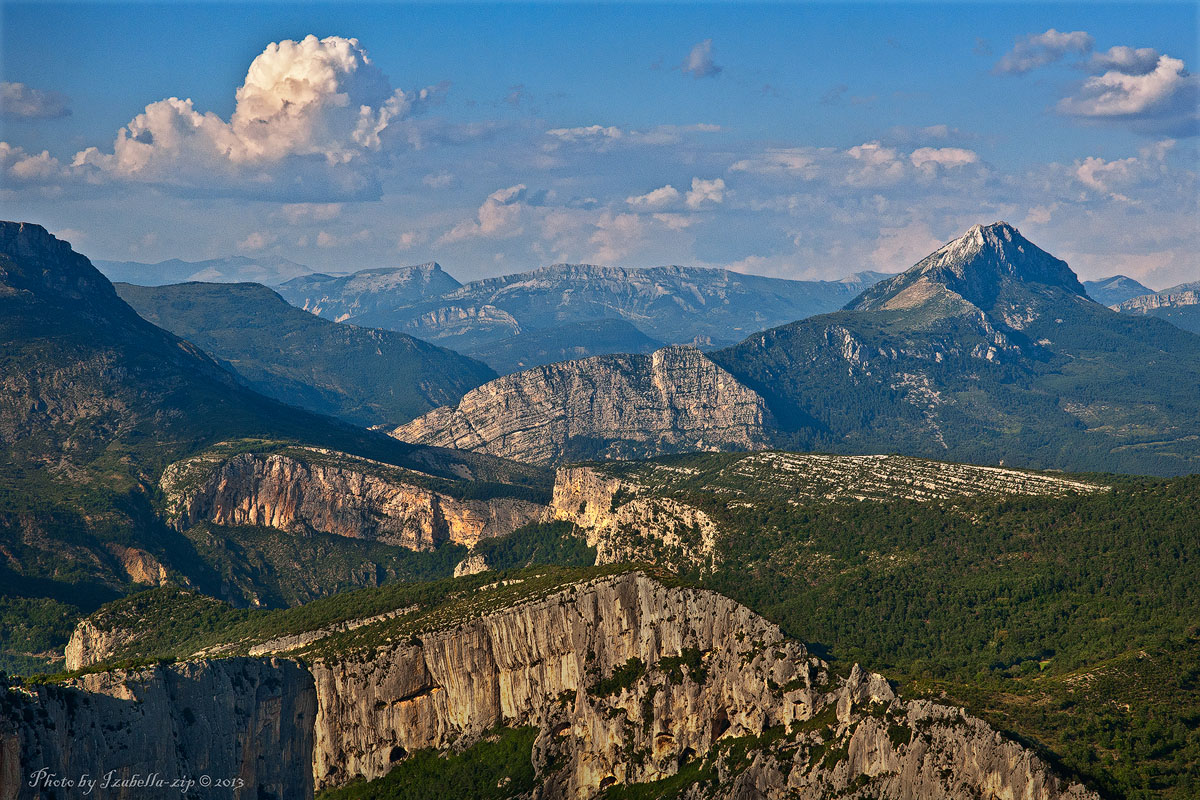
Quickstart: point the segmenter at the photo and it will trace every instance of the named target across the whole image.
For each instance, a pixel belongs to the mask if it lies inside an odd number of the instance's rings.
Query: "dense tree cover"
[[[1027,467],[1172,475],[1200,470],[1200,454],[1193,423],[1200,415],[1200,337],[1158,320],[1128,317],[1086,301],[1063,299],[1018,331],[991,320],[1004,331],[1007,345],[996,348],[996,332],[969,314],[947,314],[938,309],[836,312],[753,335],[740,345],[709,354],[713,360],[764,397],[779,428],[776,439],[783,448],[851,453],[885,452],[978,463],[1002,463]]]
[[[523,527],[503,537],[483,540],[476,545],[473,552],[483,555],[490,569],[497,570],[517,569],[538,564],[557,564],[567,566],[589,566],[595,564],[596,554],[595,548],[590,546],[576,533],[572,523],[558,521],[546,523],[534,523]]]
[[[1046,755],[1113,797],[1192,797],[1200,786],[1200,688],[1200,630],[1200,475],[1166,481],[1128,478],[1103,493],[1057,497],[982,498],[930,504],[903,500],[796,504],[765,482],[746,480],[737,504],[729,504],[729,485],[718,492],[699,491],[700,475],[674,496],[709,513],[728,534],[721,547],[726,558],[713,575],[693,578],[756,609],[824,656],[843,662],[857,661],[900,680],[910,692],[943,693],[1043,750]]]
[[[432,749],[425,749],[409,754],[393,748],[393,758],[399,762],[386,776],[370,782],[359,780],[342,787],[321,792],[318,800],[428,800],[432,798],[471,798],[475,800],[500,800],[525,796],[535,788],[535,775],[532,760],[532,752],[537,733],[536,727],[497,730],[462,752],[444,754]]]

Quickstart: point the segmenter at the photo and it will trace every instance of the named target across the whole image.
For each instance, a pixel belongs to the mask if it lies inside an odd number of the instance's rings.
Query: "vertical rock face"
[[[542,798],[593,798],[610,785],[667,778],[700,759],[708,787],[696,787],[688,797],[744,798],[998,798],[1095,800],[1095,795],[1059,780],[1035,755],[960,710],[928,702],[899,700],[885,679],[855,667],[846,678],[836,678],[799,643],[785,639],[777,627],[727,598],[708,591],[668,587],[639,572],[576,583],[506,608],[487,609],[487,586],[470,594],[466,615],[409,631],[388,619],[358,630],[351,649],[314,650],[306,667],[289,661],[234,658],[85,676],[69,687],[38,687],[30,698],[9,693],[0,716],[0,776],[28,774],[46,765],[52,772],[118,770],[120,774],[236,776],[244,781],[239,789],[196,793],[204,798],[304,798],[357,777],[378,778],[416,749],[468,746],[497,726],[533,725],[539,730],[532,754]],[[7,783],[2,800],[38,797],[27,787]],[[119,792],[97,796],[122,799],[139,795]]]
[[[520,499],[462,500],[382,474],[376,474],[346,466],[276,454],[267,455],[244,453],[215,463],[205,456],[178,463],[166,469],[161,482],[172,518],[181,529],[204,520],[223,525],[254,525],[286,530],[311,530],[354,538],[371,539],[416,550],[429,550],[447,541],[471,546],[482,538],[504,535],[540,517],[543,506]]]
[[[292,661],[237,658],[87,675],[64,686],[36,687],[30,699],[0,698],[0,797],[4,800],[85,796],[84,790],[30,786],[30,780],[43,768],[58,777],[77,780],[85,774],[102,782],[111,771],[113,783],[106,789],[97,787],[89,796],[113,800],[132,800],[150,797],[189,796],[207,798],[311,798],[314,783],[310,766],[316,698],[311,675]],[[185,796],[178,787],[147,785],[118,786],[116,782],[156,775],[167,781],[188,777],[198,782]],[[208,788],[199,783],[203,775],[215,782]],[[8,782],[13,773],[21,778],[17,783]]]
[[[502,377],[466,394],[456,407],[440,408],[390,432],[403,441],[483,452],[541,465],[588,458],[638,458],[673,452],[752,449],[763,446],[766,415],[764,400],[692,347],[667,347],[648,355],[609,355],[549,365]]]
[[[591,796],[606,778],[649,780],[676,772],[678,755],[687,750],[704,753],[719,736],[753,733],[809,715],[812,698],[805,687],[777,697],[767,686],[765,677],[805,685],[810,664],[802,644],[784,642],[777,628],[733,601],[711,592],[670,589],[643,575],[630,574],[578,586],[539,601],[493,613],[452,629],[420,635],[419,643],[312,665],[319,696],[314,768],[318,789],[362,774],[372,779],[388,772],[394,752],[430,747],[444,748],[461,737],[477,737],[495,726],[533,724],[567,745],[572,764],[559,779],[570,796]],[[706,683],[659,684],[652,729],[641,728],[646,687],[616,693],[623,702],[590,696],[587,689],[633,658],[652,665],[664,657],[679,656],[687,647],[708,654]],[[627,711],[638,724],[637,744],[658,750],[655,759],[636,769],[627,763]],[[750,680],[743,680],[742,670],[763,646],[777,647],[781,657]],[[619,719],[608,712],[622,705]]]
[[[571,522],[584,532],[588,545],[597,549],[597,564],[640,562],[655,563],[675,569],[710,565],[720,557],[716,544],[719,532],[715,522],[702,511],[644,490],[639,484],[608,476],[591,467],[565,467],[557,470],[551,505],[546,513],[547,519]]]

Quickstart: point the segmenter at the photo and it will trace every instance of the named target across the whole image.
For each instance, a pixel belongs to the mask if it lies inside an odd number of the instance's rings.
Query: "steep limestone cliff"
[[[222,659],[84,676],[67,687],[38,687],[29,695],[9,692],[0,721],[0,775],[25,774],[44,766],[58,773],[76,771],[241,776],[245,787],[196,793],[204,798],[310,797],[313,788],[339,785],[357,776],[376,779],[420,747],[448,750],[469,745],[497,726],[535,725],[539,732],[532,753],[541,798],[592,798],[616,783],[654,781],[688,769],[696,776],[688,797],[753,798],[1003,798],[1092,800],[1096,795],[1060,780],[1035,755],[956,708],[897,698],[887,681],[856,667],[843,679],[751,611],[713,592],[669,587],[642,573],[624,573],[517,595],[522,582],[504,582],[468,591],[459,605],[434,615],[400,614],[318,640],[300,652],[307,667],[287,660]],[[3,799],[37,797],[22,785]],[[102,798],[135,796],[100,792]]]
[[[667,347],[648,355],[607,355],[549,365],[502,377],[466,394],[457,406],[440,408],[390,432],[395,439],[499,455],[529,463],[548,464],[587,458],[637,458],[672,452],[753,449],[763,446],[767,414],[763,399],[692,347]]]
[[[646,492],[638,483],[609,476],[596,469],[588,467],[565,467],[558,469],[551,504],[546,513],[546,519],[571,522],[583,532],[589,545],[596,548],[598,564],[643,561],[674,568],[710,566],[721,558],[717,548],[718,529],[713,520],[704,512],[674,500]]]
[[[1172,293],[1168,292],[1138,296],[1111,307],[1125,313],[1146,314],[1158,309],[1200,305],[1200,290],[1190,289]]]
[[[243,453],[227,457],[204,455],[173,464],[164,473],[160,482],[171,518],[182,530],[202,520],[224,525],[258,525],[286,531],[316,531],[354,538],[371,539],[416,550],[430,550],[447,541],[470,545],[485,537],[503,535],[540,517],[542,505],[510,497],[464,501],[421,485],[415,472],[405,480],[405,473],[366,460],[309,448],[295,453]]]
[[[310,764],[316,698],[312,676],[292,660],[236,658],[86,675],[58,686],[41,686],[0,697],[0,800],[92,797],[107,800],[143,800],[148,797],[253,798],[311,798],[314,786]],[[170,783],[177,780],[196,781],[185,794]],[[84,775],[100,782],[90,791],[77,783]],[[57,779],[77,781],[74,787],[46,783]],[[167,784],[137,784],[137,780],[156,780],[155,775]]]

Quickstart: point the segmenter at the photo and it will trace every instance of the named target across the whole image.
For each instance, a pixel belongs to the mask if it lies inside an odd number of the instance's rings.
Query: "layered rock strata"
[[[546,519],[571,522],[582,532],[589,546],[596,547],[596,563],[646,562],[659,564],[676,570],[692,567],[709,568],[720,559],[717,543],[719,531],[714,521],[704,512],[674,500],[647,492],[637,483],[605,475],[599,470],[588,467],[564,467],[557,471],[551,504],[546,513]]]
[[[499,378],[467,393],[456,406],[440,408],[390,432],[392,436],[405,441],[487,453],[537,465],[590,458],[638,458],[673,452],[756,449],[763,446],[768,415],[763,399],[694,348],[674,345],[647,355],[607,355],[539,367]]]
[[[368,472],[369,461],[360,466],[354,461],[332,462],[290,455],[245,453],[222,459],[205,455],[170,466],[159,481],[166,497],[169,515],[175,525],[183,529],[202,521],[225,525],[256,525],[287,531],[312,531],[379,541],[416,550],[431,550],[446,541],[470,546],[485,537],[502,536],[540,517],[543,506],[524,500],[502,497],[485,500],[461,500],[413,482],[404,482],[402,474]]]

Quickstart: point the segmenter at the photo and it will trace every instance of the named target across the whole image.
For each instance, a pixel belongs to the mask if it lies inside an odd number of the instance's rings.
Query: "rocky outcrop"
[[[709,784],[687,796],[733,798],[1002,798],[1091,800],[1095,795],[1059,780],[1035,755],[956,708],[898,698],[886,680],[857,668],[840,679],[772,624],[723,596],[704,590],[669,588],[643,573],[626,573],[529,594],[510,605],[489,606],[493,593],[512,588],[512,582],[472,590],[461,613],[406,627],[403,620],[383,619],[356,632],[350,645],[304,652],[305,662],[232,658],[83,676],[62,687],[37,687],[27,694],[8,693],[0,723],[0,775],[32,773],[44,766],[51,772],[181,775],[240,778],[242,786],[195,792],[202,798],[310,797],[314,788],[339,785],[357,777],[378,778],[416,749],[466,747],[497,726],[535,726],[539,731],[532,754],[542,798],[593,798],[613,784],[656,780],[700,764],[696,780]],[[39,796],[21,784],[4,799]],[[100,798],[134,797],[132,792],[97,793]]]
[[[390,432],[400,440],[494,454],[538,465],[590,458],[638,458],[673,452],[753,449],[763,446],[768,413],[762,398],[692,347],[667,347],[648,355],[610,355],[553,364],[502,377],[466,394],[457,406],[438,409]]]
[[[1124,313],[1147,314],[1159,309],[1172,308],[1200,305],[1200,290],[1191,290],[1142,295],[1125,301],[1112,307],[1116,310]]]
[[[891,455],[846,456],[770,451],[726,456],[697,466],[659,460],[615,465],[562,467],[557,470],[552,500],[544,519],[571,522],[597,551],[597,564],[641,562],[657,564],[674,570],[709,569],[720,561],[720,525],[707,513],[669,495],[679,489],[720,497],[730,507],[750,507],[770,496],[783,497],[790,506],[850,500],[888,502],[897,498],[927,502],[984,496],[1025,495],[1060,495],[1106,491],[1108,487],[1059,475],[992,467],[942,462]]]
[[[251,798],[310,798],[314,788],[310,766],[316,698],[312,675],[293,661],[236,658],[85,675],[63,685],[41,686],[0,697],[0,795],[3,800],[91,797],[107,800],[141,800],[148,797]],[[98,783],[90,790],[79,782],[85,776]]]
[[[721,558],[716,546],[719,532],[715,522],[704,512],[674,500],[648,492],[638,483],[608,476],[591,467],[565,467],[558,470],[551,504],[546,513],[546,519],[571,522],[583,532],[589,546],[596,547],[597,564],[629,562],[654,563],[677,570],[691,567],[710,568]]]
[[[528,501],[504,496],[485,500],[461,500],[421,485],[417,473],[408,474],[365,460],[311,449],[297,454],[267,454],[243,453],[226,458],[207,454],[170,465],[160,480],[171,520],[182,530],[203,520],[224,525],[258,525],[286,531],[316,531],[354,538],[371,539],[416,550],[430,550],[447,541],[471,546],[482,538],[504,535],[538,518],[544,507]]]
[[[91,619],[85,618],[77,624],[65,649],[65,670],[75,671],[103,661],[123,646],[137,638],[136,633],[132,630],[121,628],[104,629],[96,625]]]

